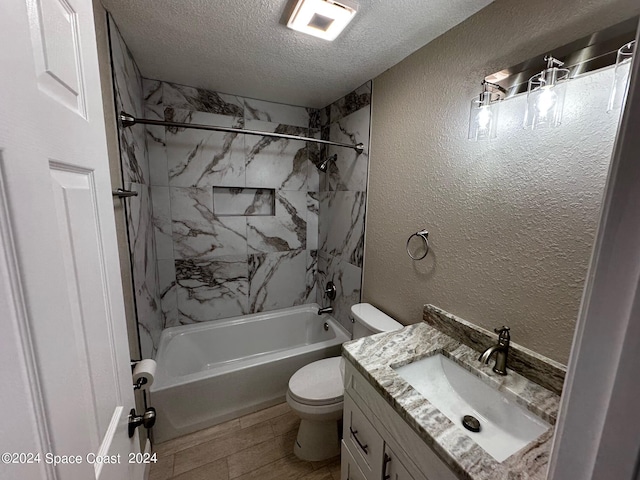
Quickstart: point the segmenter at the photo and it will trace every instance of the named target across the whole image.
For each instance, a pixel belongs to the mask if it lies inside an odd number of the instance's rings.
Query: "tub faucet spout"
[[[318,313],[318,315],[321,315],[325,313],[332,313],[333,311],[333,309],[330,305],[329,307],[319,308]]]
[[[492,371],[500,375],[507,375],[506,366],[510,340],[509,327],[505,326],[499,329],[496,328],[494,331],[499,334],[498,340],[498,344],[488,348],[479,356],[479,361],[486,364],[489,362],[491,356],[496,352],[496,361]]]

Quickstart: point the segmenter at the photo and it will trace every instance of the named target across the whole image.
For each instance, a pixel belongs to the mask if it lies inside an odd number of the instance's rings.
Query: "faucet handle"
[[[326,297],[330,300],[335,300],[336,296],[336,288],[335,284],[331,281],[328,281],[325,287],[324,293]]]
[[[510,338],[510,328],[507,326],[501,326],[503,327],[493,329],[495,330],[493,331],[499,335],[499,339],[505,340],[509,340]]]

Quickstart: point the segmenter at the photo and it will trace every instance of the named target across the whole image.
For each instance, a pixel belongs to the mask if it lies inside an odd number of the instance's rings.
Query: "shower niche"
[[[213,186],[213,213],[217,216],[275,216],[275,189],[232,187],[217,187]]]

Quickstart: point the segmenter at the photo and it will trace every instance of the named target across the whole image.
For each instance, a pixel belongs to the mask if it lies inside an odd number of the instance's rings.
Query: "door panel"
[[[111,347],[114,343],[111,328],[112,320],[106,300],[109,295],[104,276],[104,255],[100,248],[100,233],[95,198],[95,191],[92,172],[55,163],[51,165],[52,184],[58,224],[60,228],[63,261],[69,290],[69,300],[72,307],[71,320],[78,351],[81,356],[78,360],[86,380],[85,391],[90,394],[91,417],[95,420],[92,430],[96,440],[106,432],[113,414],[105,406],[121,401],[117,386],[117,363]],[[92,362],[91,356],[98,356],[106,362]]]
[[[39,88],[53,99],[84,117],[86,116],[86,108],[84,96],[84,83],[81,75],[82,69],[82,59],[80,53],[80,34],[78,26],[78,16],[71,4],[64,0],[28,0],[28,5],[30,30],[35,62],[37,83]]]

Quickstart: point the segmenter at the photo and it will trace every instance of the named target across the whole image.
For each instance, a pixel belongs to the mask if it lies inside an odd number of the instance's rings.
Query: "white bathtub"
[[[163,330],[156,358],[158,366],[155,380],[150,390],[151,404],[157,410],[157,420],[153,430],[154,442],[161,442],[217,424],[280,402],[284,401],[290,375],[306,364],[327,357],[340,355],[341,344],[350,339],[348,332],[328,314],[317,315],[318,304],[310,304],[280,310],[191,325],[168,328]],[[324,330],[325,321],[329,327],[328,331]]]

